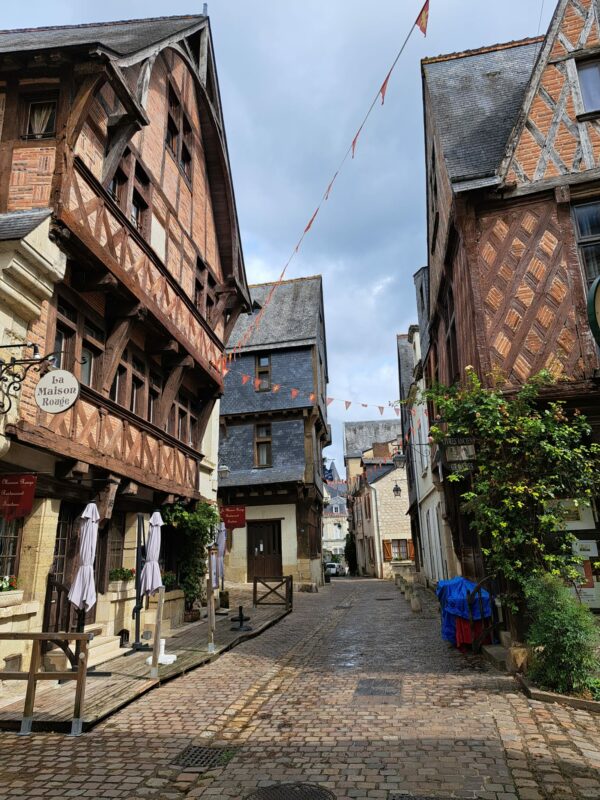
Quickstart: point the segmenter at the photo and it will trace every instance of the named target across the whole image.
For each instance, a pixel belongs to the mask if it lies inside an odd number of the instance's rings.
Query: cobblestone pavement
[[[151,692],[81,738],[51,734],[0,734],[0,799],[73,797],[184,800],[188,798],[245,798],[258,787],[287,782],[304,782],[327,787],[338,798],[391,798],[398,794],[504,800],[551,798],[600,798],[600,716],[529,700],[517,692],[511,679],[449,648],[440,638],[438,617],[433,603],[416,616],[392,584],[370,580],[340,579],[316,595],[296,595],[296,611],[272,629],[210,664]],[[226,764],[204,773],[172,765],[179,753],[189,744],[227,747]]]

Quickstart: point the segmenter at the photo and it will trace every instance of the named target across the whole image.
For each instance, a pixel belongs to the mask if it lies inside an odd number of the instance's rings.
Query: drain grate
[[[398,696],[401,691],[401,681],[393,679],[359,679],[357,687],[355,691],[355,695],[364,696]]]
[[[392,601],[396,599],[397,598],[391,597],[379,597],[375,598],[376,601],[385,602]]]
[[[328,790],[316,785],[301,783],[287,784],[275,785],[261,788],[247,796],[246,800],[335,800],[335,795]]]
[[[192,768],[209,769],[226,765],[235,754],[234,748],[221,748],[190,745],[184,749],[172,763],[185,768]]]
[[[334,606],[334,610],[348,610],[352,608],[352,604],[342,604]]]
[[[398,793],[389,795],[388,800],[439,800],[439,798],[432,796],[419,796],[404,794],[399,794]]]

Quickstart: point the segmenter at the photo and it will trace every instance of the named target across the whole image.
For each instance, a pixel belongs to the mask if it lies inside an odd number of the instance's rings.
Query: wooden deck
[[[253,609],[248,601],[244,613],[250,617],[251,632],[238,632],[230,630],[234,624],[229,619],[238,611],[233,606],[227,616],[217,616],[215,636],[215,653],[209,653],[207,646],[208,623],[204,620],[176,629],[166,639],[166,653],[177,655],[177,660],[171,665],[160,666],[158,679],[150,677],[150,667],[146,663],[149,651],[126,655],[129,651],[98,666],[97,671],[110,674],[94,676],[94,668],[88,672],[83,715],[83,731],[88,730],[101,721],[145,693],[174,678],[213,660],[242,642],[256,636],[289,614],[284,606],[268,605]],[[61,684],[39,685],[34,710],[33,731],[70,731],[75,689],[74,681]],[[20,730],[24,699],[20,698],[14,702],[0,707],[0,730]]]

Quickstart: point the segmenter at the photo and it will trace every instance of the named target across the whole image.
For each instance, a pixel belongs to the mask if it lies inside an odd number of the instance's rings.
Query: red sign
[[[241,528],[246,526],[246,510],[245,506],[223,506],[220,510],[221,519],[227,529]]]
[[[8,521],[23,517],[31,513],[37,480],[37,474],[11,474],[0,476],[0,517]]]

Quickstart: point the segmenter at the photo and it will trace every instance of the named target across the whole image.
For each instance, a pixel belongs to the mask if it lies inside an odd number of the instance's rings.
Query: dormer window
[[[579,63],[577,67],[584,109],[585,113],[594,112],[600,112],[600,60],[594,61],[587,61]]]
[[[27,109],[26,124],[24,134],[24,138],[31,139],[53,138],[56,134],[56,114],[57,104],[56,99],[32,99],[27,101]]]

